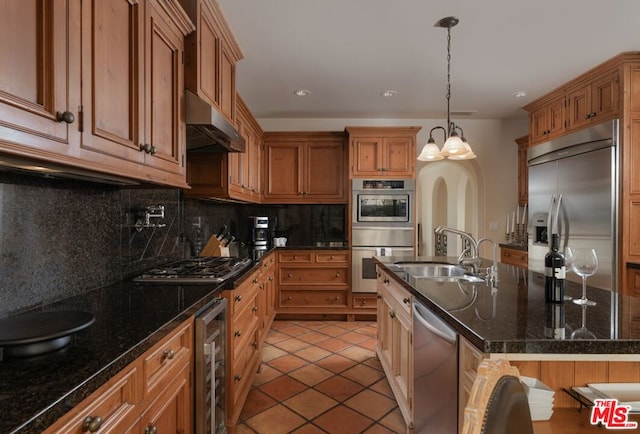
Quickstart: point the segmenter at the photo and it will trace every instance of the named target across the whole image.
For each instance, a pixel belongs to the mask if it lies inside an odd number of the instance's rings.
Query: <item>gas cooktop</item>
[[[173,263],[150,270],[140,276],[132,279],[137,282],[145,282],[173,284],[200,284],[221,283],[225,281],[249,267],[252,263],[251,259],[247,259],[235,257],[198,257],[178,261]]]

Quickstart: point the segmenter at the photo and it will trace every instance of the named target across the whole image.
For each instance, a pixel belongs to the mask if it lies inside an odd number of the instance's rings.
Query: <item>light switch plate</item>
[[[489,230],[496,231],[498,230],[498,222],[496,221],[490,221],[489,224]]]

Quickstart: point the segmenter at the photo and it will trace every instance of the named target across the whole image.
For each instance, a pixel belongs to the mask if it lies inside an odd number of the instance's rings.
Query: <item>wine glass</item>
[[[571,339],[597,339],[594,333],[590,331],[586,328],[586,311],[587,305],[585,304],[581,304],[582,312],[581,327],[573,331],[570,335]],[[579,301],[578,299],[573,301]]]
[[[587,248],[576,248],[571,259],[571,267],[574,272],[582,277],[582,297],[579,299],[573,299],[573,302],[580,305],[592,306],[596,304],[595,302],[587,299],[586,294],[586,278],[595,274],[598,268],[598,258],[595,249]]]

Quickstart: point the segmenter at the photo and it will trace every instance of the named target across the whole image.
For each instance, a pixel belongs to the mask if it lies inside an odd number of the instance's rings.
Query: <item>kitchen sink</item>
[[[482,278],[468,274],[466,268],[457,265],[445,263],[421,262],[404,262],[400,261],[393,264],[395,267],[416,279],[425,279],[443,283],[449,282],[476,283],[485,282]]]

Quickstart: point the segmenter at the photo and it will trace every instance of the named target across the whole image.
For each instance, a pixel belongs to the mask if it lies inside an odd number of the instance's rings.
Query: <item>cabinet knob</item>
[[[287,298],[288,300],[292,300],[294,298],[292,296],[288,296]]]
[[[59,111],[57,112],[56,113],[56,118],[58,122],[64,122],[68,124],[74,123],[75,119],[75,118],[74,114],[68,111],[61,112]]]
[[[337,296],[336,295],[335,300],[340,300],[340,298],[341,297]]]
[[[332,255],[330,255],[329,259],[332,260],[334,259],[334,256]]]
[[[335,274],[336,277],[340,277],[340,272],[336,272],[336,276]]]
[[[149,152],[151,155],[155,155],[157,152],[157,148],[153,145],[151,145]]]
[[[410,299],[408,298],[404,298],[403,301],[403,303],[408,304],[410,304]]]
[[[268,280],[271,281],[273,281],[273,276],[270,276]]]
[[[234,377],[235,382],[236,381],[240,381],[242,379],[242,375],[238,374],[237,373]]]
[[[147,143],[146,144],[142,144],[142,142],[139,146],[140,151],[147,153],[149,153],[151,150],[151,145]]]
[[[241,334],[241,330],[237,330],[234,332],[234,336],[239,337],[240,337],[242,333]]]
[[[162,354],[162,356],[161,358],[163,363],[166,360],[172,360],[175,356],[175,351],[172,349],[165,349]]]
[[[293,257],[293,260],[295,260],[297,259],[297,255],[293,255],[292,259]]]
[[[361,300],[361,303],[359,303],[363,306],[366,305],[366,300]]]
[[[383,283],[387,284],[390,283],[389,279],[385,278],[384,280],[383,278]]]
[[[252,347],[255,349],[259,348],[258,347],[258,343],[254,341],[252,344]]]
[[[144,430],[144,434],[157,434],[157,427],[153,425],[147,425]]]
[[[389,314],[391,318],[395,318],[396,317],[396,313],[392,310]]]
[[[258,281],[257,277],[256,279],[255,277],[252,281],[253,284],[256,284]]]
[[[256,306],[255,305],[252,309],[253,312],[257,312],[258,311],[258,307]]]
[[[381,295],[377,295],[376,298],[378,299],[382,299],[382,296]]]
[[[82,432],[93,432],[91,433],[97,432],[100,428],[103,422],[102,418],[98,416],[87,416],[84,420],[81,428]]]
[[[236,295],[234,298],[234,299],[236,302],[240,302],[242,299],[241,295]]]
[[[288,273],[288,277],[290,278],[294,276],[293,275],[292,273]]]

